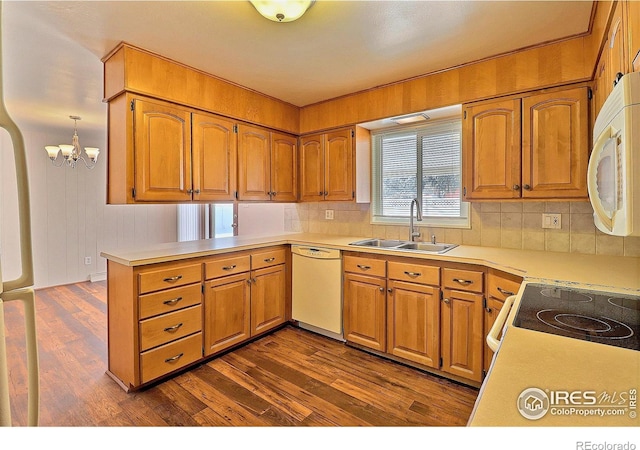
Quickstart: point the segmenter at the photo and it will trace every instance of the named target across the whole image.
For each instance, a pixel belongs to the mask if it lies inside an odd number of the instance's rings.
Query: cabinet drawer
[[[156,270],[145,270],[139,274],[139,293],[142,294],[168,288],[176,287],[199,282],[201,281],[201,263],[196,264],[171,266]]]
[[[452,289],[469,291],[474,292],[483,292],[483,272],[478,271],[444,268],[443,271],[443,287]]]
[[[181,309],[201,303],[201,284],[198,283],[178,288],[169,289],[139,296],[139,318],[144,319],[166,313]]]
[[[487,277],[488,291],[488,296],[504,301],[509,296],[517,294],[521,283],[516,281],[500,277],[490,272]]]
[[[202,330],[202,310],[200,304],[189,308],[144,320],[140,322],[140,350],[143,351],[169,342]]]
[[[439,286],[440,282],[440,271],[439,267],[419,264],[405,263],[388,261],[388,279],[424,284],[435,285]]]
[[[251,255],[251,269],[253,270],[276,265],[283,264],[286,262],[286,248],[276,248],[274,249],[269,249],[265,251],[253,253]]]
[[[140,354],[141,379],[141,383],[145,383],[159,377],[192,363],[202,358],[202,332],[198,333]]]
[[[245,272],[250,270],[250,266],[251,260],[250,255],[246,255],[238,256],[234,256],[227,258],[216,259],[205,263],[205,278],[210,279]]]
[[[382,260],[365,258],[366,257],[344,256],[343,262],[344,270],[345,272],[349,272],[373,276],[384,277],[386,276],[386,261]]]

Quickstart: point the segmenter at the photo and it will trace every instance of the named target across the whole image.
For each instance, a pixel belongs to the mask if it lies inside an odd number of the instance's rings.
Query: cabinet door
[[[350,200],[354,198],[353,167],[353,159],[354,155],[353,146],[353,131],[351,128],[325,134],[324,143],[324,199],[328,201],[337,201]]]
[[[303,136],[300,141],[300,197],[301,201],[319,201],[324,199],[324,160],[323,135]]]
[[[386,283],[384,279],[347,273],[344,276],[343,315],[345,339],[350,342],[374,349],[382,352],[386,351],[386,308],[385,295]]]
[[[250,337],[250,305],[249,272],[246,273],[212,280],[205,283],[204,308],[204,353],[206,357],[242,342]]]
[[[519,99],[511,99],[464,106],[463,115],[462,155],[463,171],[463,195],[466,200],[520,198],[521,138],[521,108]]]
[[[292,136],[276,133],[272,133],[271,146],[271,188],[272,200],[281,201],[293,202],[297,201],[297,138]]]
[[[628,47],[629,65],[634,73],[635,72],[640,71],[640,2],[630,1],[625,2],[627,7],[626,24],[629,39],[627,47]]]
[[[587,170],[589,151],[588,87],[569,90],[535,95],[523,99],[523,151],[522,174],[523,198],[587,198]]]
[[[440,292],[438,288],[418,284],[395,281],[389,281],[387,298],[388,320],[387,327],[388,331],[387,352],[399,357],[430,367],[439,368],[440,348]]]
[[[441,310],[441,320],[442,358],[443,362],[442,370],[475,381],[481,381],[483,364],[483,315],[482,294],[445,289]]]
[[[261,128],[240,124],[238,127],[238,162],[239,166],[238,175],[238,200],[270,200],[270,159],[271,151],[269,131]]]
[[[286,304],[286,286],[285,265],[281,265],[252,271],[251,286],[251,335],[254,336],[273,328],[285,322]]]
[[[189,111],[172,105],[151,102],[146,100],[135,99],[134,108],[134,119],[135,201],[190,201],[192,197],[191,193],[192,185],[191,162],[191,124]]]
[[[613,88],[613,83],[618,73],[624,74],[628,73],[626,52],[627,50],[626,28],[623,16],[625,4],[620,1],[616,3],[614,12],[609,30],[609,40],[608,45],[610,52],[609,56],[610,66],[611,86],[609,86],[610,90]]]
[[[227,201],[235,199],[236,183],[237,139],[233,129],[234,122],[217,116],[193,113],[192,118],[192,143],[194,200],[205,201]]]

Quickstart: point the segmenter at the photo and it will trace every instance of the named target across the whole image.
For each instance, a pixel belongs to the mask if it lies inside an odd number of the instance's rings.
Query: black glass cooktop
[[[567,337],[636,350],[640,350],[640,296],[541,284],[531,283],[525,287],[513,326]]]

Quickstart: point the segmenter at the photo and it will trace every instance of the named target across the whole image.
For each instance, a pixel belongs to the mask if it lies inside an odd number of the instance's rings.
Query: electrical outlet
[[[92,261],[92,258],[90,256],[86,256],[84,259],[85,266],[86,265],[91,265]]]
[[[334,210],[326,210],[325,213],[325,219],[329,220],[333,220],[334,218]]]
[[[552,213],[550,214],[542,214],[542,228],[551,229],[561,229],[561,214]]]

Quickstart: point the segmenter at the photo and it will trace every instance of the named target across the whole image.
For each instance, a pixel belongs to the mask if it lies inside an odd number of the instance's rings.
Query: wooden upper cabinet
[[[302,201],[346,201],[354,199],[354,130],[350,128],[345,128],[328,133],[302,137],[300,147],[300,188]]]
[[[486,102],[465,106],[463,114],[463,193],[466,200],[481,199],[497,199],[520,198],[521,141],[520,136],[521,110],[520,99],[512,99]]]
[[[627,29],[624,18],[626,3],[619,1],[616,3],[611,23],[608,34],[608,42],[606,45],[609,49],[609,55],[611,82],[609,89],[609,93],[613,86],[613,82],[616,80],[618,72],[623,75],[629,72],[627,61],[627,51],[628,39],[626,36]]]
[[[522,197],[527,198],[584,198],[588,196],[586,178],[589,150],[589,128],[588,87],[574,89],[531,96],[523,98],[523,132]]]
[[[353,130],[348,128],[325,134],[325,141],[324,158],[325,162],[324,177],[324,188],[325,200],[332,201],[350,200],[354,198],[354,191],[353,160],[354,156],[353,145]]]
[[[262,128],[241,124],[238,127],[238,162],[239,166],[238,175],[238,200],[259,200],[266,201],[270,200],[270,183],[271,169],[270,165],[271,155],[270,135],[269,131]]]
[[[297,138],[293,136],[273,132],[271,136],[271,192],[272,200],[279,201],[288,201],[293,202],[297,201]]]
[[[463,195],[466,200],[502,199],[566,199],[587,197],[586,178],[589,149],[589,87],[583,86],[563,90],[557,89],[528,96],[468,105],[464,106],[463,129]]]
[[[135,201],[170,202],[190,201],[192,185],[191,166],[191,118],[190,111],[177,106],[153,102],[136,98],[133,102],[134,114],[133,134],[134,138],[135,182]]]
[[[640,71],[640,2],[629,1],[625,3],[627,4],[626,26],[629,38],[627,47],[629,60],[628,64],[631,70],[635,72]]]
[[[218,116],[205,114],[193,113],[192,118],[192,147],[193,169],[193,199],[201,201],[228,201],[235,200],[237,151],[236,145],[237,141],[234,131],[234,122]]]
[[[324,197],[324,163],[323,140],[323,135],[319,135],[305,136],[300,139],[300,169],[299,173],[300,179],[300,197],[302,201],[321,201]]]

